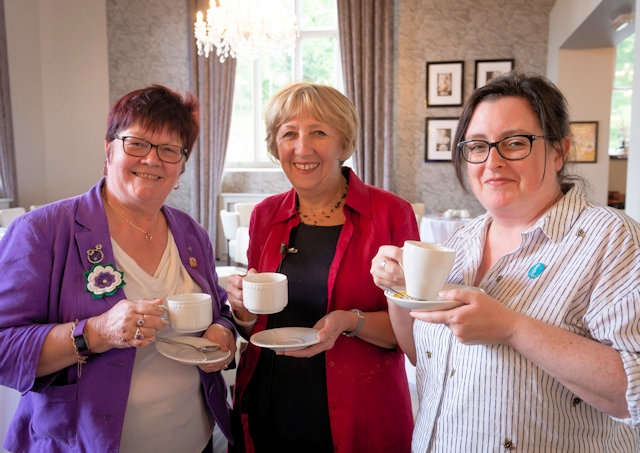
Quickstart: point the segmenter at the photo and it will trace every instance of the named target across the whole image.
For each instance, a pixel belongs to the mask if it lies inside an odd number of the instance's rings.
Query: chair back
[[[420,202],[421,203],[411,203],[411,205],[417,217],[421,217],[425,215],[425,204]]]
[[[423,203],[420,202],[416,203],[411,203],[411,205],[416,216],[416,221],[418,225],[419,226],[420,226],[422,218],[425,214],[425,204]]]
[[[239,222],[240,218],[238,212],[233,211],[229,211],[222,209],[220,213],[221,224],[225,238],[229,240],[235,239],[236,235],[236,231],[239,226]]]
[[[0,209],[0,227],[8,227],[11,222],[21,215],[25,214],[26,210],[22,207],[17,207],[15,208]]]
[[[235,203],[234,206],[235,211],[239,214],[240,218],[240,226],[245,227],[249,227],[251,213],[254,207],[256,206],[257,202],[241,202],[239,203]]]
[[[249,228],[241,226],[237,228],[236,237],[236,242],[235,261],[245,266],[248,266],[248,261],[247,254],[249,243]]]

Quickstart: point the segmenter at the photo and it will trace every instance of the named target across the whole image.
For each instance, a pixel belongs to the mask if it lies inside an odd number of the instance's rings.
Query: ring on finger
[[[137,328],[135,333],[133,337],[136,340],[141,340],[145,338],[144,334],[141,333],[140,328]]]
[[[384,259],[381,263],[380,261],[379,267],[381,270],[385,270],[385,267],[388,260],[386,259]]]
[[[143,314],[137,319],[136,324],[139,328],[140,327],[144,326],[145,324],[144,314]]]

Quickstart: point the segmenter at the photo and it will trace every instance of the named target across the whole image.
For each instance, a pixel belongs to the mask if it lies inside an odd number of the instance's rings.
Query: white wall
[[[640,172],[640,128],[636,127],[632,127],[630,137],[630,146],[628,162],[628,172],[626,192],[625,209],[626,213],[638,221],[640,221],[640,180],[637,176]],[[640,0],[636,0],[635,8],[636,14],[636,19],[634,23],[635,28],[634,71],[632,103],[632,113],[631,124],[636,125],[640,124],[640,27],[638,24],[638,15],[640,12]]]
[[[556,81],[558,76],[559,51],[562,45],[596,8],[603,0],[557,0],[552,9],[549,20],[549,32],[547,62],[547,76],[552,80]]]
[[[607,204],[609,172],[609,160],[608,153],[609,131],[611,98],[615,63],[615,49],[612,47],[600,49],[560,50],[559,55],[557,84],[566,97],[568,102],[572,121],[598,121],[597,159],[596,163],[578,163],[572,164],[570,171],[583,177],[587,182],[587,194],[591,200],[600,204]]]
[[[105,121],[109,106],[109,96],[105,0],[5,0],[9,69],[15,141],[19,204],[23,206],[45,203],[84,192],[99,179],[104,159],[104,145]]]
[[[610,0],[557,0],[550,15],[548,62],[548,76],[557,82],[567,96],[573,112],[581,117],[575,120],[597,120],[596,104],[604,106],[606,102],[602,97],[605,89],[610,91],[605,80],[607,76],[612,78],[615,53],[611,47],[611,62],[608,62],[608,49],[593,49],[577,53],[573,51],[561,50],[562,45],[597,7]],[[640,128],[631,128],[629,156],[627,163],[626,194],[626,213],[640,222],[640,178],[635,177],[640,171]],[[605,118],[606,127],[600,122],[598,146],[598,164],[577,164],[578,173],[586,177],[596,192],[595,201],[606,202],[606,191],[603,181],[608,180],[609,170],[604,168],[604,161],[609,162],[605,155],[608,149],[608,143],[602,140],[609,135],[609,119]],[[631,124],[640,124],[640,69],[636,69],[634,74]],[[635,29],[635,43],[634,66],[640,68],[640,27],[637,20],[640,13],[640,0],[635,0],[636,19],[633,25]],[[594,118],[586,118],[592,114]],[[610,107],[606,108],[607,115]]]

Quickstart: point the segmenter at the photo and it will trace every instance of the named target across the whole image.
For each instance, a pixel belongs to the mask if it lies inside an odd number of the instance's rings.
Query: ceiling
[[[634,12],[635,6],[635,0],[603,0],[599,5],[567,40],[561,47],[564,49],[579,49],[596,48],[613,47],[634,32],[635,24],[631,24],[624,29],[618,32],[612,29],[611,25],[615,18],[621,14],[626,13]]]

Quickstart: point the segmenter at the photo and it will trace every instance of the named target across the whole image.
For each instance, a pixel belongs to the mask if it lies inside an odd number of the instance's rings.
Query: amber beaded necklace
[[[335,211],[337,211],[343,205],[348,193],[348,184],[345,184],[344,190],[338,197],[338,199],[333,201],[321,209],[319,210],[315,210],[308,208],[297,207],[297,212],[302,222],[309,225],[317,225],[331,219]]]

